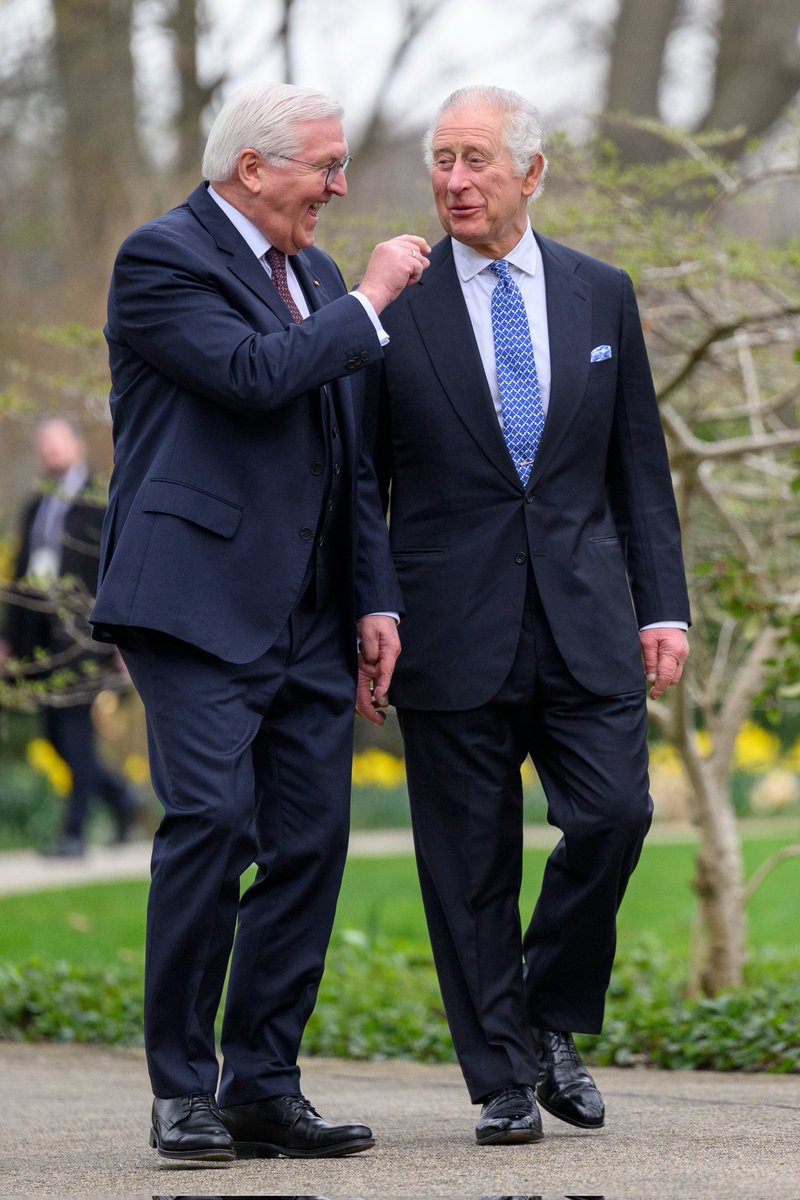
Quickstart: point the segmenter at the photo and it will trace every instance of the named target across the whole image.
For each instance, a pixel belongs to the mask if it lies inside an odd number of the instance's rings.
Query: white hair
[[[511,157],[515,174],[521,176],[525,175],[538,155],[542,156],[543,168],[542,175],[534,196],[540,193],[549,164],[544,154],[545,134],[538,111],[530,102],[517,92],[490,85],[472,85],[455,90],[443,102],[422,140],[424,160],[429,170],[433,165],[433,143],[438,126],[445,113],[468,106],[484,107],[506,115],[503,134],[505,146]]]
[[[221,182],[233,178],[238,156],[243,149],[251,148],[270,162],[276,156],[296,157],[303,146],[298,130],[301,123],[331,118],[342,119],[344,110],[340,104],[321,92],[284,83],[268,83],[237,92],[227,100],[216,117],[209,132],[202,161],[202,176],[212,182]]]

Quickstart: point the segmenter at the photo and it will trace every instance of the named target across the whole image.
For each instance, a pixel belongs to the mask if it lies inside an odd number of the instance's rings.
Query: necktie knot
[[[502,259],[492,261],[489,265],[490,271],[503,283],[511,281],[510,268],[506,260]]]

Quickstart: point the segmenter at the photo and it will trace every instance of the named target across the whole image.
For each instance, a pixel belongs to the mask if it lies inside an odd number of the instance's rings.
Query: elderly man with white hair
[[[425,240],[405,234],[375,247],[356,292],[348,293],[335,263],[313,244],[326,204],[347,192],[348,149],[340,106],[318,91],[271,83],[234,96],[222,108],[207,138],[202,183],[183,204],[134,232],[122,245],[113,272],[107,320],[115,460],[101,554],[99,591],[92,617],[97,636],[117,642],[147,712],[152,782],[165,811],[154,841],[146,943],[145,1042],[153,1093],[151,1143],[166,1160],[215,1161],[244,1157],[345,1155],[373,1145],[371,1129],[360,1123],[330,1124],[301,1094],[297,1054],[322,973],[347,846],[355,680],[359,668],[376,702],[367,715],[378,723],[399,644],[396,621],[401,605],[371,465],[362,453],[360,372],[383,355],[379,314],[427,265]],[[219,1086],[214,1022],[229,965]],[[253,863],[258,873],[240,898],[239,877]]]

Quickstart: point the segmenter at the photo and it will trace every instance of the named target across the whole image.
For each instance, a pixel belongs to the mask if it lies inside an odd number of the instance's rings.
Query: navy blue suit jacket
[[[390,337],[382,375],[382,404],[375,444],[376,463],[385,491],[391,483],[391,547],[407,611],[401,628],[403,651],[393,679],[391,699],[401,707],[450,710],[472,708],[493,698],[509,672],[520,634],[528,571],[532,568],[553,636],[571,674],[595,695],[621,694],[644,686],[638,627],[662,620],[690,619],[678,524],[665,446],[633,288],[625,272],[536,235],[544,260],[552,381],[546,424],[529,483],[524,490],[505,446],[454,265],[449,237],[436,244],[421,282],[401,295],[380,317]],[[610,358],[590,363],[592,348],[610,345]]]
[[[134,232],[121,247],[114,268],[105,333],[109,347],[115,459],[102,543],[98,594],[92,616],[98,637],[113,637],[114,626],[138,626],[166,632],[231,662],[251,662],[271,646],[298,600],[307,574],[325,491],[325,449],[319,388],[331,380],[338,427],[333,454],[345,474],[347,542],[344,566],[353,618],[371,611],[398,610],[401,605],[372,468],[362,452],[361,413],[364,389],[351,387],[351,378],[383,354],[362,304],[348,294],[334,261],[314,247],[292,258],[312,312],[302,324],[294,325],[269,276],[203,184],[181,205]]]

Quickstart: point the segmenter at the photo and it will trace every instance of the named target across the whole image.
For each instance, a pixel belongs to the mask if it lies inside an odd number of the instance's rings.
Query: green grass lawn
[[[147,884],[143,881],[89,886],[0,898],[0,961],[20,961],[35,955],[46,961],[62,959],[87,964],[140,962],[143,956],[144,918]],[[665,948],[685,955],[694,905],[689,883],[693,870],[694,848],[688,844],[663,844],[655,841],[646,846],[624,902],[619,919],[620,947],[630,946],[644,934],[655,936]],[[356,929],[411,943],[427,942],[413,859],[406,857],[374,859],[352,858],[348,863],[336,921],[337,930]],[[800,858],[782,863],[755,896],[749,909],[749,935],[752,944],[797,950],[800,921]],[[532,911],[547,853],[531,849],[525,853],[525,879],[522,901],[523,915]],[[777,837],[746,841],[744,848],[748,872],[787,840]]]

